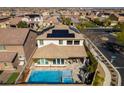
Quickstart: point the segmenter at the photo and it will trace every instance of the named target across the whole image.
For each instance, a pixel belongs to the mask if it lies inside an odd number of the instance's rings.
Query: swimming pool
[[[28,81],[29,84],[72,84],[73,82],[72,75],[72,71],[70,70],[56,71],[45,71],[37,70],[33,70],[31,73],[29,78]]]

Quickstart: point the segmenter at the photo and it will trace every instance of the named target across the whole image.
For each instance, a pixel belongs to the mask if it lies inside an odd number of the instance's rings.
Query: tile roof
[[[54,17],[51,17],[44,21],[50,23],[51,22],[55,24],[59,23],[58,22],[58,20],[56,16],[52,16]]]
[[[23,44],[25,40],[27,35],[28,35],[29,29],[25,28],[6,28],[8,29],[4,28],[6,29],[0,29],[0,44],[6,45],[17,44],[22,45]]]
[[[22,22],[22,18],[24,17],[13,17],[15,18],[11,18],[8,22],[12,25],[17,25],[21,20]]]
[[[16,55],[16,53],[14,52],[0,52],[0,62],[12,62]]]
[[[39,39],[52,39],[50,40],[55,39],[84,39],[84,38],[83,34],[77,33],[74,31],[70,29],[69,28],[69,27],[65,25],[59,24],[60,25],[56,25],[55,28],[53,28],[49,30],[45,32],[36,38]],[[52,33],[52,30],[54,29],[68,29],[69,31],[69,33],[74,33],[75,34],[75,38],[48,38],[47,35],[48,33]]]
[[[59,46],[54,44],[50,44],[48,45],[37,49],[33,56],[33,58],[63,58],[78,57],[87,57],[87,56],[84,46]]]

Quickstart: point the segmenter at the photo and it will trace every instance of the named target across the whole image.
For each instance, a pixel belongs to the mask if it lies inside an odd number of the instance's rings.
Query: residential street
[[[115,56],[116,57],[114,61],[112,63],[117,69],[120,73],[122,78],[122,85],[124,85],[124,72],[123,74],[124,70],[124,55],[117,53],[113,53],[115,52],[110,51],[103,46],[102,44],[102,40],[100,38],[104,36],[109,37],[107,38],[111,38],[113,37],[109,34],[104,32],[92,32],[94,31],[90,32],[88,31],[86,32],[85,30],[84,34],[88,36],[92,42],[96,45],[103,54],[111,61],[112,56]]]

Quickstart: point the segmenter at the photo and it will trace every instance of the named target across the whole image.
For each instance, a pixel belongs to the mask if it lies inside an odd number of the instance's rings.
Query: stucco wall
[[[43,45],[40,45],[40,40],[37,40],[37,42],[38,48],[51,44],[55,44],[61,46],[66,46],[67,44],[67,40],[63,40],[63,44],[60,45],[59,42],[59,40],[43,40]],[[83,45],[83,41],[85,40],[80,40],[80,42],[79,46]],[[74,45],[74,44],[73,43],[73,45]],[[77,46],[77,45],[76,44],[76,46]]]

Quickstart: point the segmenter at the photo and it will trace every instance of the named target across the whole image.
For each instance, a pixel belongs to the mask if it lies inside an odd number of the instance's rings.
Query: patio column
[[[84,57],[83,64],[85,64],[87,59],[85,58],[87,57]]]

